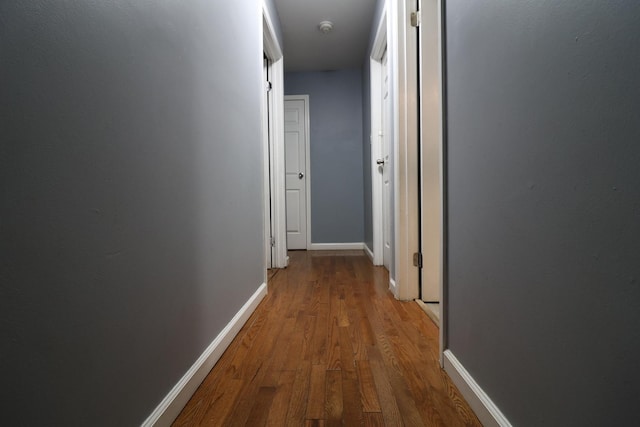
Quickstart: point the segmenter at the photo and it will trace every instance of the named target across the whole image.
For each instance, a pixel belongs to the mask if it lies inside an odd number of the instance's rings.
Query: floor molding
[[[372,262],[373,263],[374,256],[372,251],[368,246],[366,243],[363,243],[364,250],[366,254]]]
[[[427,315],[436,326],[440,327],[440,311],[438,303],[426,303],[421,300],[417,299],[413,301],[415,301],[418,305]]]
[[[170,426],[192,396],[196,390],[254,311],[267,293],[267,286],[264,282],[236,314],[222,331],[218,335],[191,367],[143,423],[141,427],[159,427]]]
[[[478,418],[485,427],[495,426],[498,427],[511,427],[511,424],[489,397],[476,382],[469,373],[453,354],[449,349],[444,352],[444,366],[445,370],[473,410]]]
[[[361,242],[355,242],[353,243],[312,243],[308,246],[307,250],[364,250],[365,244]]]
[[[389,278],[389,289],[397,300],[398,297],[397,291],[397,286],[395,281],[393,278]]]

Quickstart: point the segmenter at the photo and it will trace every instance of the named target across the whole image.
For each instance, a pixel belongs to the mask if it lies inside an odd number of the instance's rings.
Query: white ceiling
[[[376,0],[275,0],[283,34],[284,65],[286,71],[322,71],[361,67],[366,55]],[[333,22],[334,28],[329,34],[323,34],[318,29],[318,23],[327,20]]]

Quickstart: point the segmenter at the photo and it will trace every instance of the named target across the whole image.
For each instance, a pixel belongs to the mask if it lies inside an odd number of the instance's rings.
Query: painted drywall
[[[363,174],[363,189],[364,211],[364,242],[369,249],[373,250],[373,226],[372,181],[371,136],[371,82],[369,56],[369,54],[363,65],[362,78],[363,118],[362,123],[363,129],[362,152]]]
[[[311,72],[294,72],[285,74],[285,95],[308,94],[310,102],[310,161],[311,193],[311,238],[313,243],[331,243],[364,242],[364,212],[362,143],[363,139],[362,118],[362,69],[348,70]]]
[[[640,48],[640,3],[627,1],[505,2],[497,0],[478,2],[449,0],[446,10],[448,117],[449,269],[448,341],[450,349],[511,422],[518,426],[574,426],[633,425],[640,417],[640,362],[640,246]]]
[[[95,426],[140,425],[262,283],[264,272],[262,204],[261,122],[260,115],[262,58],[260,9],[255,1],[128,2],[111,0],[79,2],[4,1],[0,4],[0,236],[0,371],[4,425]]]
[[[365,62],[368,61],[375,39],[379,24],[386,7],[386,0],[376,0],[376,4],[370,32],[368,50],[368,54],[366,58],[365,57]]]
[[[267,10],[272,21],[274,31],[278,42],[281,47],[283,47],[283,36],[279,16],[277,9],[275,5],[274,0],[263,0],[263,3]]]

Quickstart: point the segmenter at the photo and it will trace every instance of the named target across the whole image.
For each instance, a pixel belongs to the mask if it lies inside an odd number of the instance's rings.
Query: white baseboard
[[[370,259],[372,262],[373,264],[374,256],[372,250],[370,249],[366,243],[363,243],[363,247],[366,254]]]
[[[393,278],[389,278],[389,289],[397,300],[398,297],[397,291],[397,286],[395,281]]]
[[[307,248],[309,250],[363,250],[365,245],[364,243],[360,242],[353,243],[310,243]]]
[[[457,359],[449,349],[444,352],[444,366],[445,370],[471,407],[482,424],[486,427],[494,426],[501,427],[511,427],[511,424],[489,397],[476,382],[464,367]]]
[[[213,341],[185,374],[143,423],[141,427],[159,427],[170,426],[216,363],[267,293],[267,286],[264,282]]]

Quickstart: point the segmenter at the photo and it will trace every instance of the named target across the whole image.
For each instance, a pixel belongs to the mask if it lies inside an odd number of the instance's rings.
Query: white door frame
[[[390,277],[390,289],[398,300],[413,300],[419,296],[419,269],[413,265],[413,254],[419,250],[419,206],[418,181],[419,173],[418,150],[418,130],[417,31],[409,25],[409,14],[417,9],[417,0],[387,0],[378,27],[371,54],[371,90],[375,91],[380,84],[381,72],[380,63],[386,42],[389,71],[392,112],[393,134],[393,164],[394,206],[392,207],[394,214],[393,228],[395,234],[393,244],[394,261]],[[374,246],[373,251],[374,264],[382,265],[382,184],[379,178],[372,175],[373,235]],[[372,108],[372,174],[375,174],[375,161],[380,155],[379,135],[381,111],[380,99],[371,92]]]
[[[262,9],[263,45],[263,51],[269,60],[270,72],[270,77],[272,85],[269,121],[270,143],[263,143],[264,171],[263,204],[265,208],[265,228],[264,232],[265,246],[270,243],[270,238],[274,237],[274,253],[272,267],[277,268],[283,268],[287,266],[288,262],[286,242],[286,223],[284,149],[284,64],[282,50],[275,33],[272,19],[264,1],[260,4]],[[271,177],[269,180],[269,160],[271,164]],[[269,236],[269,227],[272,228],[273,236]],[[268,218],[271,218],[271,227],[269,225]],[[266,137],[262,141],[268,141]],[[268,113],[263,111],[263,115]]]
[[[394,95],[393,100],[394,145],[395,235],[395,297],[401,300],[413,300],[419,296],[419,269],[413,265],[413,254],[419,250],[419,196],[418,181],[419,173],[418,150],[418,108],[417,51],[417,32],[409,23],[409,15],[417,9],[417,0],[391,0],[391,7],[389,11],[391,40],[390,47]]]
[[[305,183],[306,229],[306,249],[310,250],[312,245],[311,240],[311,193],[310,191],[311,187],[310,183],[311,179],[310,162],[310,127],[309,95],[285,95],[283,100],[300,100],[304,102],[305,106],[305,115],[304,119],[305,125]],[[285,234],[285,240],[286,238],[286,232]]]
[[[421,219],[423,267],[422,278],[423,283],[432,289],[437,288],[435,293],[439,298],[440,320],[439,336],[440,344],[440,363],[443,367],[447,323],[445,314],[446,308],[445,276],[446,268],[446,210],[445,201],[446,187],[444,137],[444,86],[443,63],[444,44],[442,0],[431,1],[419,0],[420,5],[421,23],[420,28],[421,40],[425,45],[420,48],[420,56],[421,116],[421,129],[420,142],[421,146],[420,175],[422,181],[421,190]]]
[[[262,119],[263,149],[263,171],[264,175],[263,186],[263,205],[264,207],[263,218],[265,234],[264,244],[265,262],[267,268],[272,268],[273,264],[273,249],[271,245],[271,231],[273,228],[273,223],[271,214],[270,193],[270,186],[271,180],[269,170],[270,166],[269,153],[270,136],[268,119],[271,108],[271,103],[269,97],[269,89],[266,77],[269,75],[271,67],[270,60],[265,58],[263,69],[263,82],[264,86],[263,90],[262,111],[261,109]]]
[[[421,191],[421,250],[422,255],[421,284],[421,299],[426,302],[440,302],[440,287],[443,270],[443,159],[443,149],[442,126],[443,122],[442,105],[442,53],[440,35],[441,17],[437,1],[428,1],[420,0],[420,8],[421,24],[419,28],[420,40],[419,60],[420,104],[420,169]]]

